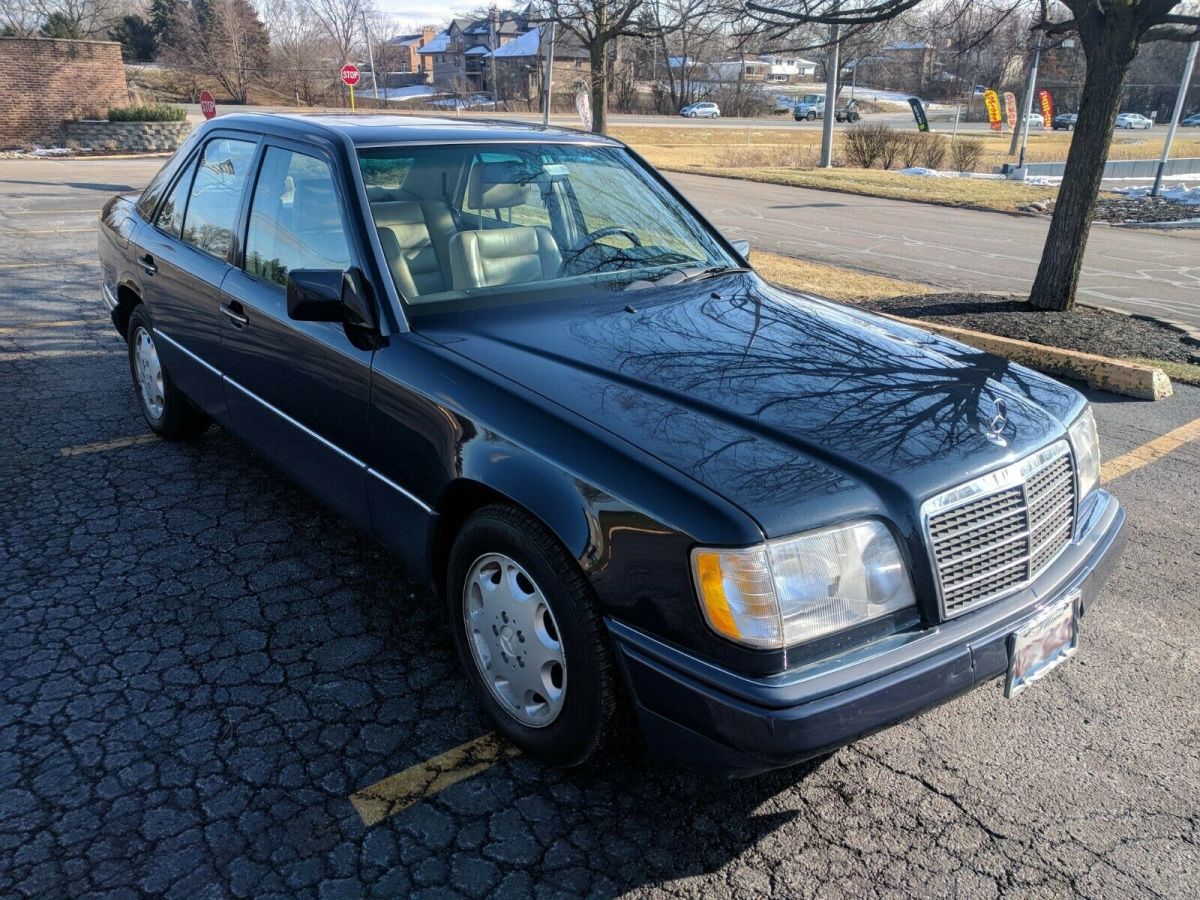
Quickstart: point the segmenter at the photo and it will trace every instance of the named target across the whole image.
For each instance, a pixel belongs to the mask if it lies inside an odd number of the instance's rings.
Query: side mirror
[[[375,315],[360,271],[356,267],[345,270],[296,269],[289,272],[286,289],[288,313],[290,317],[299,321],[340,322],[352,327],[371,328],[376,326]]]
[[[747,260],[751,249],[749,240],[734,240],[730,242],[733,249],[741,256],[743,260]]]

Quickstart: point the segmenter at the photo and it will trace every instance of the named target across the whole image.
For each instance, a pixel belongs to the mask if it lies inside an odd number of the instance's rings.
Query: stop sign
[[[361,77],[360,71],[354,64],[347,64],[342,67],[340,74],[342,80],[348,86],[352,87],[358,84]]]
[[[216,106],[214,96],[207,90],[203,90],[199,98],[201,111],[206,119],[212,119],[216,113]]]

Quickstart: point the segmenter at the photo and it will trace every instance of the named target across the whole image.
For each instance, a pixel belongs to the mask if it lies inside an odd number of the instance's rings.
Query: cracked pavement
[[[1195,897],[1200,894],[1200,622],[1198,613],[1200,444],[1190,443],[1112,484],[1133,524],[1130,549],[1083,626],[1079,656],[1014,701],[1005,701],[999,681],[815,763],[746,781],[722,782],[673,767],[626,745],[581,770],[561,771],[503,753],[481,771],[368,828],[348,798],[356,791],[480,736],[485,731],[442,625],[440,605],[383,552],[217,429],[192,445],[126,439],[144,435],[121,343],[99,298],[94,213],[111,192],[143,185],[160,160],[0,162],[0,679],[0,895],[22,897],[677,896]],[[1178,387],[1174,398],[1154,405],[1094,394],[1106,459],[1200,417],[1200,390]]]

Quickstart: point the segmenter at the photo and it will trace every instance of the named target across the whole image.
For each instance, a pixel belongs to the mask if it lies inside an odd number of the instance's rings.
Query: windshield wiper
[[[684,283],[698,281],[731,274],[748,273],[752,271],[749,267],[729,266],[714,266],[699,270],[686,270],[677,283]]]

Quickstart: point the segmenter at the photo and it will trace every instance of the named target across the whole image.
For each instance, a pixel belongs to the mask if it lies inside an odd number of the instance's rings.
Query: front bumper
[[[651,748],[720,774],[740,777],[803,761],[913,716],[1007,672],[1009,635],[1045,606],[1072,591],[1081,590],[1080,618],[1090,609],[1121,554],[1127,538],[1124,512],[1113,496],[1101,490],[1085,516],[1080,535],[1054,565],[1025,590],[960,617],[918,631],[889,636],[870,645],[768,678],[749,678],[705,662],[619,622],[607,621],[637,712]]]

